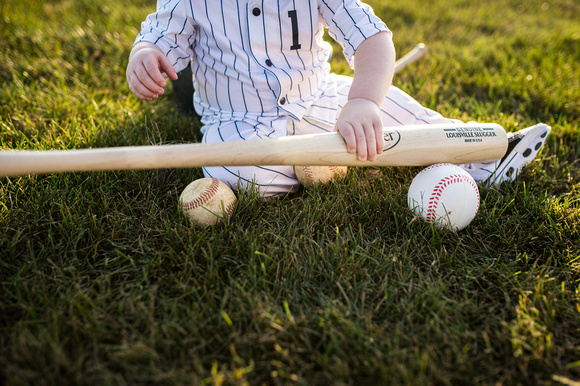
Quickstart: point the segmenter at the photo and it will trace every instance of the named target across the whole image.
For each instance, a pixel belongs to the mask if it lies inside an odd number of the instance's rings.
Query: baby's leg
[[[447,118],[436,112],[423,106],[403,91],[393,86],[392,85],[381,109],[384,126],[414,125],[421,124],[436,124],[447,123],[462,124],[462,121],[455,119]]]
[[[463,121],[447,118],[438,113],[423,106],[407,94],[395,86],[391,86],[383,104],[381,107],[383,125],[387,127],[407,125],[453,123],[462,125]],[[338,103],[340,111],[346,102],[352,81],[351,77],[335,75],[337,85]]]
[[[282,195],[297,190],[299,183],[295,176],[293,166],[226,166],[222,167],[203,167],[204,177],[214,177],[227,184],[235,191],[239,189],[249,189],[255,186],[263,197]],[[271,126],[263,124],[252,125],[246,122],[234,121],[206,127],[202,142],[207,143],[229,142],[281,137],[286,135],[286,119]]]

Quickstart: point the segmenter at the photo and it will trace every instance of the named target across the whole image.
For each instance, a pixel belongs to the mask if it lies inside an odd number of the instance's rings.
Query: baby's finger
[[[357,152],[359,161],[366,161],[369,155],[367,141],[367,135],[364,127],[360,126],[355,126],[354,128],[357,146]],[[373,139],[373,145],[374,143],[374,137]]]
[[[166,85],[166,81],[161,72],[160,67],[160,63],[153,59],[149,58],[142,63],[141,71],[139,72],[140,78],[144,85],[151,89],[153,91],[162,94],[163,87],[167,86]]]
[[[178,77],[176,72],[175,69],[171,63],[168,58],[164,56],[160,58],[160,63],[159,63],[161,71],[163,71],[169,78],[173,80],[177,80]]]
[[[130,83],[130,86],[131,90],[138,98],[146,100],[150,100],[156,98],[158,95],[145,86],[137,79],[136,81]]]
[[[376,146],[377,154],[381,154],[383,152],[384,146],[384,132],[382,124],[382,121],[374,124],[374,129],[376,141]]]
[[[376,159],[377,151],[376,139],[375,132],[373,126],[365,126],[364,129],[367,158],[369,161],[373,161]]]
[[[140,77],[137,72],[132,72],[134,73],[129,73],[127,77],[130,85],[131,89],[135,95],[142,99],[149,99],[156,98],[159,94],[153,91],[146,85],[145,85],[141,79],[143,76]],[[152,80],[149,81],[152,82]]]
[[[336,130],[340,133],[344,140],[346,144],[347,150],[349,153],[353,153],[357,152],[357,145],[356,138],[354,130],[350,124],[344,123],[337,123]]]
[[[141,84],[149,89],[152,93],[156,94],[163,94],[163,88],[166,84],[165,80],[159,71],[159,69],[151,70],[149,67],[148,69],[146,64],[142,64],[135,69],[135,73]],[[153,70],[153,73],[149,72]],[[154,78],[157,77],[157,80]]]

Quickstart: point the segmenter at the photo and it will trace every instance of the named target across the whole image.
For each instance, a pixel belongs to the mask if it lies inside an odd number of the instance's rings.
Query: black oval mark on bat
[[[393,148],[399,143],[401,139],[401,135],[398,131],[389,129],[390,130],[384,130],[383,133],[384,144],[383,151],[385,151],[389,150]]]

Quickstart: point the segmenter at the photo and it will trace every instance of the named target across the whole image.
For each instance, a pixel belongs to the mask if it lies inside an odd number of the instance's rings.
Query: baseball
[[[321,184],[325,184],[336,178],[343,178],[346,174],[349,168],[345,166],[310,166],[296,165],[294,168],[297,179],[304,187],[309,188]]]
[[[412,182],[409,188],[407,200],[410,209],[417,215],[438,227],[449,228],[458,231],[466,228],[478,212],[480,201],[479,191],[475,180],[464,170],[458,166],[446,163],[431,165],[419,172]]]
[[[179,199],[180,208],[193,225],[204,227],[221,223],[224,219],[229,217],[233,212],[237,199],[233,191],[225,184],[215,178],[201,178],[190,183],[182,192]]]

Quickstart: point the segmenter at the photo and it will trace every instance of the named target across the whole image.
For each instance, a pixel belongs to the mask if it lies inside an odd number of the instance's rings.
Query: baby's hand
[[[381,153],[384,145],[383,134],[383,125],[379,108],[375,103],[370,100],[362,98],[353,98],[346,103],[341,112],[336,123],[335,128],[340,132],[346,143],[348,151],[351,153],[357,152],[359,160],[363,161],[367,160],[374,161],[377,155]]]
[[[175,80],[177,76],[175,69],[167,57],[154,44],[142,42],[135,46],[130,57],[126,72],[126,77],[131,90],[139,99],[149,100],[153,99],[164,93],[163,87],[167,84],[162,73],[166,73],[168,77]]]

